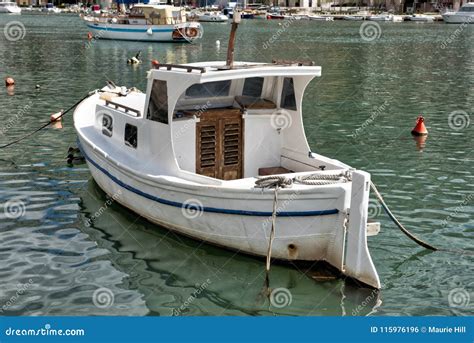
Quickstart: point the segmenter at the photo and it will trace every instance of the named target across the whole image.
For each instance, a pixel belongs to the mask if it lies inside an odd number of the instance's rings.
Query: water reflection
[[[148,309],[155,315],[264,315],[365,315],[372,312],[379,304],[379,292],[369,289],[360,288],[340,280],[317,282],[301,271],[283,265],[273,264],[270,275],[270,293],[261,292],[265,281],[265,268],[264,261],[232,252],[183,237],[144,220],[117,204],[113,204],[92,222],[91,227],[84,227],[85,231],[97,240],[98,246],[110,249],[110,259],[115,267],[128,275],[127,284],[132,288],[143,294]],[[106,196],[92,180],[80,195],[83,220],[87,220],[94,213],[100,212],[107,200]],[[268,296],[273,291],[281,288],[286,289],[292,300],[284,306],[271,302]]]

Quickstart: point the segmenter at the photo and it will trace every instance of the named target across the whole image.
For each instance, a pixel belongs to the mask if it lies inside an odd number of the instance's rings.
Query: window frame
[[[282,81],[282,84],[280,98],[280,108],[287,110],[296,111],[298,110],[298,107],[296,97],[296,93],[294,85],[294,78],[292,77],[284,77]],[[288,86],[291,86],[291,88],[287,89]],[[288,99],[288,98],[292,96],[292,99]],[[290,102],[294,102],[294,104],[293,104]],[[288,94],[288,90],[290,91]],[[286,103],[289,101],[290,103]]]
[[[135,125],[128,123],[125,124],[124,133],[124,144],[129,147],[132,148],[137,149],[138,145],[138,127]],[[133,138],[129,136],[132,135],[134,135],[134,143],[132,142],[130,138]],[[129,131],[129,135],[127,135],[127,129],[131,129],[132,130],[131,134]]]
[[[111,115],[107,114],[104,113],[102,116],[102,134],[110,138],[111,137],[113,136],[113,118]],[[107,119],[110,123],[111,124],[108,126],[106,125]]]
[[[169,113],[168,98],[168,92],[167,81],[155,79],[153,82],[152,88],[150,92],[150,96],[146,115],[146,119],[168,125],[169,124],[168,111]],[[165,99],[165,101],[161,100]],[[158,93],[158,95],[155,94]]]
[[[193,99],[214,98],[221,98],[228,97],[231,92],[232,82],[234,80],[222,80],[218,81],[214,81],[202,83],[196,83],[190,86],[185,90],[184,94],[184,98],[187,99]],[[221,87],[221,89],[227,89],[227,92],[224,94],[203,94],[202,92],[197,96],[192,95],[188,94],[188,91],[194,87],[205,87],[206,85],[213,84],[218,85],[216,84],[223,83],[229,84],[224,87]]]

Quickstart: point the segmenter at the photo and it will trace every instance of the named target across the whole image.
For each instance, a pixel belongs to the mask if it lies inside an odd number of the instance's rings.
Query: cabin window
[[[129,146],[130,147],[137,148],[137,127],[133,125],[129,124],[126,124],[125,127],[125,133],[124,137],[125,145]]]
[[[111,116],[106,114],[103,114],[102,119],[102,133],[107,136],[110,137],[112,137],[113,131],[113,120]]]
[[[157,80],[153,80],[153,86],[151,91],[149,104],[148,108],[147,119],[163,123],[168,125],[168,104],[167,85],[167,81]]]
[[[202,84],[195,84],[188,88],[185,93],[186,97],[193,98],[221,97],[228,96],[230,91],[231,80],[222,81],[210,82]]]
[[[261,97],[263,87],[264,79],[263,77],[252,77],[254,78],[249,78],[245,79],[244,86],[242,94],[244,96],[249,96],[257,98]]]
[[[283,86],[282,90],[280,107],[285,109],[292,110],[297,110],[296,106],[296,102],[294,86],[293,78],[284,78]]]

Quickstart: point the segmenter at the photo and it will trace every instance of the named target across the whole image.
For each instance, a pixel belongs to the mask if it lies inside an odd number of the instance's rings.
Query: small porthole
[[[113,120],[111,116],[106,114],[105,113],[102,117],[102,133],[107,136],[110,137],[112,137],[113,131]]]
[[[126,124],[125,127],[125,133],[124,137],[125,145],[129,146],[130,147],[137,148],[137,127],[133,125],[129,124]]]

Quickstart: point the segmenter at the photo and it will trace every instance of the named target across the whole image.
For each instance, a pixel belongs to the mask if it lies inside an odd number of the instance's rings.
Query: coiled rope
[[[347,170],[334,174],[328,174],[314,173],[291,178],[281,175],[273,175],[260,178],[255,181],[255,188],[274,188],[275,192],[273,205],[272,220],[272,227],[267,255],[267,275],[270,269],[271,249],[273,243],[275,232],[277,209],[276,203],[277,201],[277,193],[279,188],[291,187],[295,183],[315,186],[339,183],[344,183],[352,181],[352,170]],[[371,187],[377,199],[389,217],[404,234],[419,245],[427,249],[435,251],[440,250],[418,238],[407,230],[393,214],[387,205],[373,182],[371,182]]]

